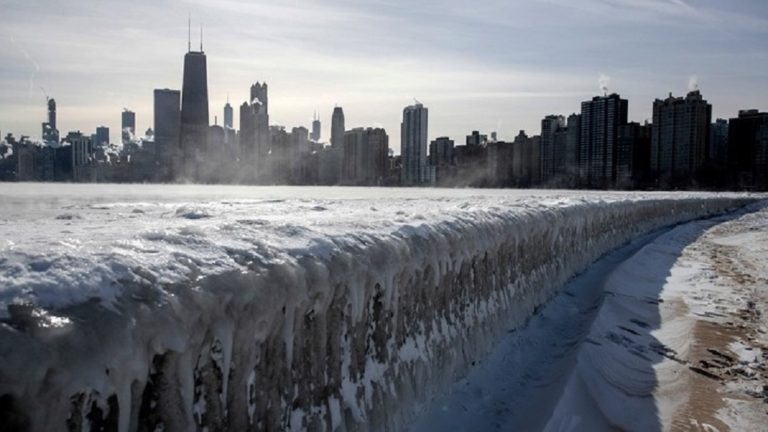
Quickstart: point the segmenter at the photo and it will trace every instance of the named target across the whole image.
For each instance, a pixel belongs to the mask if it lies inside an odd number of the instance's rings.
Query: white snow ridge
[[[7,421],[36,431],[53,430],[185,431],[190,430],[402,430],[429,401],[465,374],[471,364],[484,358],[503,334],[524,324],[536,308],[558,293],[566,282],[603,254],[650,230],[744,206],[755,198],[736,194],[695,194],[404,190],[319,188],[157,187],[140,186],[14,185],[0,193],[0,396]]]

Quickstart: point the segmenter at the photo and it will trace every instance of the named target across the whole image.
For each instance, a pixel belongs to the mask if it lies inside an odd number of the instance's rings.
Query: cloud
[[[712,1],[636,0],[488,0],[468,6],[467,1],[337,0],[317,1],[173,0],[162,2],[135,0],[129,4],[84,0],[63,4],[50,0],[43,0],[4,7],[3,26],[30,55],[29,59],[10,44],[0,44],[0,57],[11,59],[0,72],[0,130],[37,134],[45,113],[43,101],[29,98],[31,60],[40,63],[31,78],[58,100],[61,129],[91,131],[100,123],[119,131],[120,110],[125,105],[137,113],[137,131],[152,126],[152,89],[181,87],[182,60],[187,46],[187,15],[191,12],[194,26],[205,25],[211,117],[220,115],[228,92],[235,107],[250,99],[249,86],[258,80],[270,83],[270,116],[273,122],[289,126],[305,125],[316,108],[328,135],[332,106],[339,102],[353,125],[383,124],[397,148],[401,110],[416,96],[430,108],[430,134],[460,137],[473,129],[497,129],[500,118],[513,134],[520,128],[535,134],[543,114],[578,111],[579,102],[595,94],[594,75],[603,70],[615,76],[611,88],[621,88],[623,97],[631,91],[633,111],[674,87],[693,70],[707,72],[707,99],[717,102],[708,92],[721,91],[722,107],[768,99],[766,91],[740,90],[759,88],[763,81],[759,72],[768,66],[764,39],[745,33],[745,28],[757,33],[766,16],[729,4],[715,10]],[[713,77],[738,83],[722,91]],[[718,31],[723,28],[733,29],[726,40]],[[36,31],[29,31],[28,23],[34,21]]]

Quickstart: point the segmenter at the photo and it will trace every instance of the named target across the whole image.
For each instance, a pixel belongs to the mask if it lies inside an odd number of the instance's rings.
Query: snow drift
[[[409,422],[425,402],[460,377],[472,363],[482,359],[505,332],[520,326],[569,279],[604,253],[638,235],[660,227],[725,211],[751,201],[740,195],[582,194],[577,197],[549,193],[528,197],[470,196],[415,199],[398,198],[349,200],[221,201],[197,205],[164,201],[72,204],[65,212],[57,205],[42,228],[35,223],[0,226],[7,239],[0,258],[0,407],[7,424],[34,430],[305,430],[396,430]],[[108,240],[92,233],[106,223],[99,211],[110,212],[116,221],[125,221]],[[304,209],[287,224],[275,224],[289,209]],[[62,240],[55,246],[40,246],[52,237]]]

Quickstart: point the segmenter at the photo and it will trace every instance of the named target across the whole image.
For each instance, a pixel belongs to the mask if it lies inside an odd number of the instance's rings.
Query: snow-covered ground
[[[420,406],[485,356],[504,333],[525,323],[534,310],[558,292],[564,282],[604,253],[637,236],[667,225],[717,213],[754,201],[754,197],[737,194],[323,188],[5,184],[0,191],[0,389],[5,414],[38,430],[58,429],[66,422],[74,430],[102,427],[179,430],[201,427],[242,430],[283,429],[394,429],[408,422]]]
[[[537,430],[566,431],[638,430],[755,431],[768,428],[768,306],[768,203],[759,203],[737,213],[658,230],[606,256],[570,282],[563,292],[533,317],[525,329],[506,335],[492,354],[455,385],[448,395],[435,399],[411,429],[415,431]]]

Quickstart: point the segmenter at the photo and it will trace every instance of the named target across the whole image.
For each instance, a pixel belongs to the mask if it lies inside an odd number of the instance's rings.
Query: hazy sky
[[[650,117],[653,98],[686,93],[691,76],[696,76],[703,94],[714,106],[714,117],[733,117],[740,108],[768,109],[768,1],[764,0],[441,0],[287,0],[273,1],[219,0],[155,0],[107,1],[0,0],[0,131],[39,137],[45,114],[44,90],[57,100],[61,135],[72,129],[92,133],[98,125],[110,126],[113,141],[119,139],[120,113],[124,106],[135,111],[140,132],[151,126],[153,88],[181,88],[183,58],[187,45],[187,16],[192,15],[194,47],[199,46],[199,24],[204,24],[211,116],[221,118],[227,93],[235,110],[235,127],[239,126],[238,107],[248,96],[250,83],[266,80],[270,89],[270,114],[272,124],[309,127],[314,109],[323,121],[323,141],[329,138],[331,110],[336,103],[344,108],[347,127],[384,126],[390,136],[390,145],[399,153],[399,126],[403,108],[416,98],[429,108],[429,139],[446,134],[461,143],[472,129],[497,130],[501,139],[514,137],[519,129],[538,134],[540,118],[551,113],[567,114],[579,110],[580,102],[598,94],[598,77],[610,77],[608,87],[630,100],[630,120],[641,121]]]

